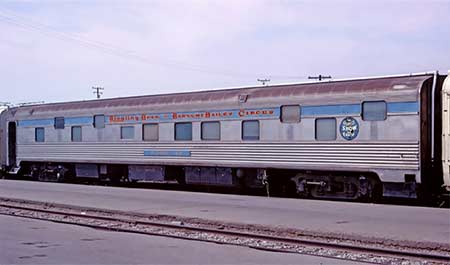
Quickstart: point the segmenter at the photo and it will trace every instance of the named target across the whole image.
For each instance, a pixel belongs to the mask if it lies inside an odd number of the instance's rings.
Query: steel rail
[[[398,250],[363,246],[335,243],[321,241],[301,239],[292,238],[235,231],[230,231],[217,229],[188,226],[148,221],[143,221],[87,214],[66,212],[44,209],[39,209],[32,207],[9,205],[2,202],[0,206],[14,209],[38,212],[48,214],[68,216],[86,219],[90,219],[115,222],[130,223],[138,225],[169,228],[170,229],[187,230],[200,233],[205,233],[218,234],[226,236],[230,236],[264,240],[268,241],[293,244],[335,249],[339,250],[377,254],[384,256],[391,256],[399,258],[411,258],[450,263],[450,256],[444,255],[416,252]],[[75,222],[48,219],[37,217],[27,217],[30,218],[44,220],[49,220],[55,222],[80,225],[90,227],[117,231],[138,233],[194,240],[214,242],[215,241],[198,238],[194,239],[187,237],[171,235],[163,235],[159,233],[155,233],[146,231],[140,231],[115,227],[106,227],[101,225],[87,224],[82,224]]]

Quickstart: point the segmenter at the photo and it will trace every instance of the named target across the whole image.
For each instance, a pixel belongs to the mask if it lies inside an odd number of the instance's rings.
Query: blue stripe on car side
[[[361,111],[361,105],[359,104],[339,104],[341,105],[311,106],[302,106],[302,110],[301,108],[302,113],[301,114],[305,116],[318,115],[340,115],[355,114],[359,114]]]
[[[396,113],[415,112],[419,112],[419,104],[416,100],[416,102],[397,102],[387,103],[387,112],[390,113]]]
[[[322,105],[314,106],[302,106],[302,116],[325,115],[342,115],[361,114],[361,104],[339,104],[341,105],[336,105],[320,106]],[[419,112],[419,104],[416,100],[415,102],[393,102],[387,103],[387,113],[398,113]]]
[[[20,127],[49,126],[53,126],[54,124],[54,119],[37,119],[35,120],[19,120],[18,122],[18,126]],[[93,122],[93,117],[68,117],[66,118],[65,119],[65,125],[75,125],[92,124]]]
[[[93,117],[91,116],[89,117],[71,117],[65,118],[65,123],[66,125],[81,124],[93,124]]]
[[[23,127],[40,126],[53,126],[54,124],[54,119],[38,119],[36,120],[19,120],[18,123],[18,127]]]
[[[301,116],[327,115],[359,115],[361,112],[361,104],[342,104],[338,105],[328,105],[306,106],[301,106]],[[391,102],[387,103],[387,113],[398,113],[419,112],[419,103],[416,101],[412,102]],[[24,127],[49,126],[54,126],[54,119],[38,119],[34,120],[22,120],[18,121],[18,127]],[[93,119],[92,115],[87,117],[71,117],[65,118],[65,125],[84,124],[93,124]],[[273,108],[274,114],[270,117],[274,118],[279,116],[279,108]],[[159,122],[169,121],[164,119],[160,119]],[[250,119],[260,118],[256,115]],[[232,116],[231,119],[236,119],[241,118]],[[226,110],[218,110],[221,111],[228,111]],[[243,116],[242,119],[246,119]]]

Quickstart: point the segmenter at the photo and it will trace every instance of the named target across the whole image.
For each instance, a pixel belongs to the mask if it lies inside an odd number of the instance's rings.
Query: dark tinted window
[[[374,101],[372,102],[363,102],[362,107],[362,119],[366,121],[378,121],[385,120],[387,116],[387,106],[386,102],[382,101]]]
[[[35,141],[38,142],[44,142],[45,140],[45,129],[43,128],[35,128]]]
[[[300,122],[300,106],[298,105],[286,105],[281,107],[281,121],[284,122],[292,123],[296,123]]]
[[[82,127],[80,126],[73,126],[71,129],[71,140],[75,142],[81,142],[82,140]]]
[[[104,128],[105,126],[105,116],[103,115],[95,115],[94,118],[94,128]]]
[[[122,126],[121,129],[121,139],[134,139],[135,134],[134,131],[134,126]]]
[[[64,117],[56,117],[54,123],[55,130],[56,129],[64,129],[65,126]]]
[[[336,119],[334,118],[317,118],[315,121],[315,136],[316,140],[325,140],[323,141],[332,140],[336,140]]]
[[[190,123],[176,123],[175,126],[175,140],[192,140],[192,123],[188,122]]]
[[[201,125],[201,138],[204,140],[220,140],[220,122],[203,122]]]
[[[254,120],[250,121],[243,121],[242,124],[242,139],[245,140],[259,140],[260,136],[259,125],[259,121],[255,121]]]
[[[158,124],[144,124],[143,127],[143,140],[146,141],[158,141],[159,135],[159,128]]]

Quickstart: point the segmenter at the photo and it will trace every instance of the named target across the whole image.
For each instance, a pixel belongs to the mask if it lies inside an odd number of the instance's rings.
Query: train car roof
[[[290,97],[328,96],[332,94],[345,94],[350,95],[354,94],[377,93],[387,93],[391,92],[396,93],[417,94],[424,82],[433,76],[429,73],[421,74],[383,77],[361,78],[346,80],[336,80],[316,82],[247,87],[201,91],[165,94],[127,97],[55,103],[51,103],[18,107],[16,111],[48,112],[75,110],[102,109],[102,108],[148,106],[174,104],[184,104],[208,102],[221,102],[231,100],[238,100],[239,96],[244,95],[250,100],[265,98]]]

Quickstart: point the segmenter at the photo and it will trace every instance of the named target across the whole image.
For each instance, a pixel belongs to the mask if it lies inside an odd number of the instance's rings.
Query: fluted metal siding
[[[278,168],[300,168],[321,167],[326,170],[328,166],[342,168],[364,168],[371,169],[375,168],[413,170],[419,170],[419,147],[418,142],[336,143],[319,143],[315,142],[293,143],[284,143],[280,142],[262,143],[233,142],[225,143],[194,143],[190,142],[164,143],[143,143],[124,142],[120,143],[56,143],[34,144],[18,144],[18,160],[23,161],[54,161],[120,163],[141,163],[182,164],[236,166],[254,166]],[[144,156],[144,150],[162,151],[175,150],[184,150],[192,152],[190,157],[172,157],[168,156],[158,157]]]

